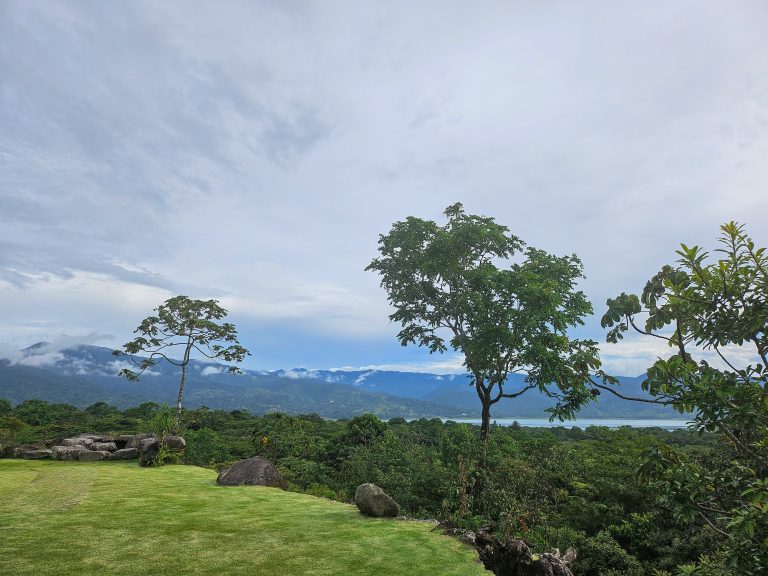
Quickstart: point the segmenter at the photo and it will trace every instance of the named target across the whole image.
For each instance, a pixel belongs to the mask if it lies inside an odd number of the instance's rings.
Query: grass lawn
[[[353,506],[269,488],[216,486],[214,471],[188,466],[141,469],[135,462],[73,462],[0,460],[0,576],[134,575],[351,575],[466,576],[491,574],[475,561],[476,553],[459,542],[432,531],[429,524],[362,517]]]

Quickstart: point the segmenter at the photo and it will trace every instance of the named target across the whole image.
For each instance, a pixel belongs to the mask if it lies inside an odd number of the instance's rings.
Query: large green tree
[[[379,273],[390,303],[395,309],[389,319],[402,325],[398,338],[402,345],[414,344],[427,347],[431,353],[446,351],[449,347],[463,355],[464,363],[481,404],[481,439],[487,441],[492,406],[503,398],[514,398],[535,389],[556,399],[552,414],[561,418],[570,417],[591,398],[590,375],[600,367],[595,341],[570,338],[566,332],[593,311],[584,294],[576,289],[576,283],[582,276],[582,264],[575,255],[559,257],[529,246],[492,218],[465,213],[462,204],[457,203],[444,210],[447,221],[444,225],[414,217],[395,223],[389,233],[379,237],[379,258],[373,259],[366,269]],[[507,390],[507,377],[514,372],[525,373],[524,385],[520,389]]]
[[[182,369],[176,407],[176,420],[180,421],[182,413],[182,400],[187,378],[187,368],[194,354],[207,359],[228,362],[241,362],[250,352],[238,342],[236,329],[233,324],[219,321],[227,316],[227,310],[220,306],[217,300],[198,300],[183,296],[177,296],[167,300],[155,309],[156,314],[145,318],[134,332],[139,336],[125,344],[122,350],[115,350],[113,354],[127,357],[136,364],[138,370],[122,369],[118,374],[132,380],[138,380],[141,374],[163,360]],[[226,369],[234,374],[240,371],[236,366],[231,365]],[[137,360],[133,355],[148,354],[148,356]]]
[[[768,259],[765,248],[756,248],[742,226],[732,222],[721,226],[720,247],[711,254],[696,246],[681,245],[676,265],[666,265],[648,281],[640,296],[624,293],[610,300],[601,324],[609,329],[608,342],[616,342],[629,330],[668,344],[669,354],[664,354],[648,369],[644,387],[658,402],[670,404],[682,412],[693,413],[693,428],[716,433],[722,439],[717,450],[700,457],[667,446],[656,450],[641,471],[641,476],[655,483],[661,496],[682,519],[697,519],[722,537],[723,547],[718,562],[724,563],[729,574],[768,574]]]

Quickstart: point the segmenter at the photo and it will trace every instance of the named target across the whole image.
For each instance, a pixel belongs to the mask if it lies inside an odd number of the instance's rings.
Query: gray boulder
[[[162,445],[166,448],[173,450],[184,450],[186,446],[186,442],[184,438],[180,436],[168,435],[163,437]]]
[[[78,460],[80,454],[84,452],[88,452],[88,449],[82,446],[54,446],[52,450],[52,457],[58,460]]]
[[[126,448],[134,448],[139,449],[142,441],[146,439],[154,437],[153,435],[145,433],[141,433],[135,435],[125,436],[125,444],[121,447]],[[124,437],[118,437],[118,441],[119,440]]]
[[[78,457],[78,461],[99,461],[107,459],[110,455],[110,452],[105,450],[86,450],[88,451],[81,452]]]
[[[48,449],[28,449],[26,450],[22,450],[19,454],[20,457],[26,459],[44,459],[52,457],[52,450]]]
[[[221,472],[217,479],[217,484],[225,486],[254,485],[261,486],[274,487],[286,489],[287,485],[274,464],[267,460],[257,456],[237,462],[231,467]]]
[[[124,448],[111,453],[109,456],[109,460],[122,460],[135,459],[139,457],[139,450],[136,448]]]
[[[92,438],[90,438],[83,436],[79,436],[75,437],[62,439],[59,445],[64,446],[71,446],[69,447],[77,446],[88,447],[94,442]]]
[[[154,465],[160,450],[160,443],[156,437],[149,437],[141,440],[138,451],[139,451],[139,466],[146,467]]]
[[[88,449],[94,451],[102,451],[113,452],[117,450],[117,445],[113,442],[94,442],[88,446]]]
[[[395,517],[399,515],[399,505],[377,485],[370,483],[366,483],[359,486],[356,491],[354,501],[360,512],[366,515],[374,517]]]

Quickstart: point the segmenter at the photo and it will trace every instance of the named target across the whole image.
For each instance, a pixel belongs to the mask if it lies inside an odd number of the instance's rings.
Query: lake
[[[610,428],[618,428],[622,426],[628,426],[638,428],[645,428],[656,427],[670,430],[683,428],[687,427],[689,420],[681,419],[641,419],[619,418],[584,418],[561,422],[557,420],[551,422],[546,418],[521,418],[495,418],[490,421],[501,426],[510,426],[515,421],[524,427],[548,427],[585,428],[589,426],[604,426]],[[443,421],[451,421],[479,425],[482,421],[478,418],[442,418]]]

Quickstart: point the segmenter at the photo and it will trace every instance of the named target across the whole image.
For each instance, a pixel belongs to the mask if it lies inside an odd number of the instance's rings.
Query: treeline
[[[376,482],[395,498],[407,516],[438,519],[470,530],[492,521],[501,531],[522,537],[537,549],[577,547],[576,573],[584,576],[672,574],[717,548],[715,533],[696,519],[675,518],[651,484],[644,484],[635,479],[649,452],[663,445],[673,446],[695,459],[714,458],[719,448],[711,436],[676,430],[590,427],[586,429],[495,427],[490,435],[486,454],[482,455],[476,426],[432,419],[383,421],[368,414],[345,420],[327,420],[315,415],[290,416],[279,412],[258,417],[243,411],[225,411],[202,408],[183,413],[187,443],[183,463],[220,469],[241,458],[259,454],[275,462],[293,490],[348,502],[359,483]],[[125,433],[153,431],[171,409],[151,402],[123,411],[102,402],[81,410],[69,405],[33,400],[14,406],[0,399],[0,450],[27,443],[52,444],[58,439],[86,431],[98,433]]]

